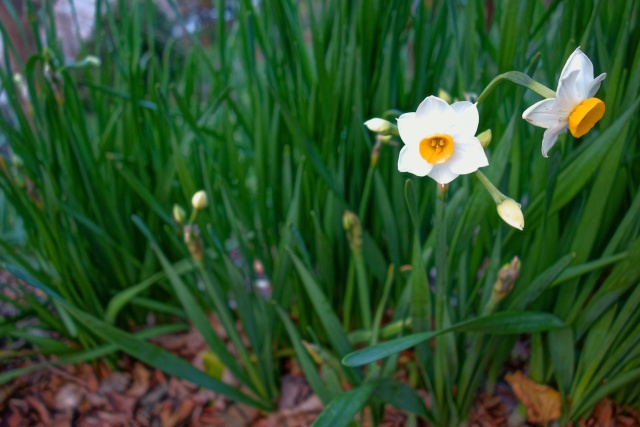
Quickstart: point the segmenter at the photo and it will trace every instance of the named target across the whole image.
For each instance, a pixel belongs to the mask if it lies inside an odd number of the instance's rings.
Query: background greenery
[[[578,45],[593,60],[596,74],[609,73],[598,94],[606,103],[607,113],[594,130],[580,140],[565,134],[546,159],[540,153],[542,130],[525,124],[520,114],[540,96],[504,82],[480,105],[480,131],[490,128],[494,138],[487,150],[491,165],[483,171],[502,191],[523,204],[525,231],[510,230],[497,216],[492,199],[472,175],[452,182],[446,207],[448,246],[446,311],[452,325],[485,314],[499,267],[518,255],[523,265],[513,292],[491,312],[532,310],[554,314],[567,327],[530,334],[530,378],[556,387],[573,404],[564,406],[563,421],[585,417],[601,397],[612,395],[619,403],[640,404],[640,312],[636,309],[640,295],[640,177],[637,108],[640,101],[638,1],[342,1],[212,2],[216,25],[177,41],[159,32],[161,18],[150,1],[119,2],[97,2],[106,12],[95,21],[95,40],[82,47],[76,63],[65,65],[49,2],[40,10],[27,1],[30,26],[23,28],[24,37],[41,32],[44,38],[26,62],[11,62],[13,47],[2,24],[5,47],[0,80],[9,102],[0,122],[5,147],[0,180],[2,187],[0,255],[8,270],[45,294],[24,291],[20,317],[2,319],[1,333],[30,340],[42,350],[71,361],[103,356],[120,349],[163,369],[267,410],[278,399],[279,349],[292,350],[322,402],[338,409],[346,382],[358,387],[353,393],[379,415],[382,400],[444,425],[464,420],[478,387],[489,388],[500,378],[517,336],[492,336],[492,329],[464,330],[438,338],[437,347],[447,349],[447,373],[424,345],[416,362],[422,369],[412,385],[428,388],[435,396],[434,408],[423,408],[408,387],[388,380],[397,369],[398,357],[364,370],[342,366],[338,361],[357,346],[430,325],[431,314],[440,309],[433,296],[435,183],[397,172],[399,141],[379,144],[361,123],[374,116],[392,119],[400,112],[414,110],[423,98],[444,89],[457,99],[477,96],[496,75],[511,70],[523,71],[553,89],[566,58]],[[214,354],[250,391],[241,393],[131,334],[151,311],[168,327],[189,320],[199,328]],[[203,262],[193,262],[171,213],[174,202],[185,206],[198,188],[207,191],[210,206],[198,214],[197,225],[206,250]],[[68,338],[65,344],[17,328],[19,319],[36,315],[40,327]],[[350,237],[361,227],[361,252],[349,245],[342,218],[347,209],[358,216]],[[206,319],[214,310],[236,348],[229,353]],[[234,328],[239,320],[251,345],[246,349]],[[101,58],[99,67],[82,60],[89,54]],[[6,381],[25,370],[3,374]],[[268,283],[268,296],[257,284]]]

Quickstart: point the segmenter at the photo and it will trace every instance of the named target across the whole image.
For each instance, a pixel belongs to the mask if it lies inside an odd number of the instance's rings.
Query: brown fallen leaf
[[[633,417],[626,415],[621,414],[617,416],[615,420],[613,425],[618,426],[632,427],[636,427],[640,425],[640,424],[639,420],[633,418]]]
[[[561,398],[559,392],[548,386],[537,383],[525,376],[518,370],[514,374],[506,374],[505,378],[513,390],[516,395],[527,409],[528,417],[529,422],[546,425],[551,421],[561,416]]]
[[[592,415],[596,420],[599,425],[603,427],[608,427],[612,425],[613,413],[613,402],[609,399],[602,399],[597,405],[594,409]]]
[[[162,427],[174,427],[180,424],[189,417],[193,410],[195,406],[194,402],[190,400],[183,400],[175,411],[172,408],[171,402],[167,401],[162,405],[162,409],[160,415],[160,421]]]
[[[133,383],[129,389],[127,390],[126,394],[134,398],[139,398],[149,391],[149,384],[151,373],[140,363],[135,363],[133,367]]]
[[[49,411],[45,404],[37,398],[33,396],[26,396],[25,399],[29,404],[32,409],[36,412],[41,422],[45,425],[51,425],[51,419]]]
[[[6,425],[9,427],[18,427],[22,426],[27,425],[27,420],[23,415],[22,413],[16,410],[10,409],[9,411],[9,415],[6,420]]]

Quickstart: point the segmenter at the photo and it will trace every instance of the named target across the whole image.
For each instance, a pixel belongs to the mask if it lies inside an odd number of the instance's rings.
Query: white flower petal
[[[437,182],[442,185],[449,183],[460,175],[454,172],[449,169],[448,162],[440,165],[435,165],[428,175]]]
[[[408,172],[418,176],[426,176],[432,170],[433,166],[424,160],[420,155],[418,145],[405,145],[400,152],[398,163],[398,170],[401,172]]]
[[[479,118],[478,110],[476,105],[467,101],[461,101],[450,105],[455,114],[456,135],[473,136],[476,134],[478,128]]]
[[[548,157],[548,153],[550,149],[554,146],[558,138],[558,135],[566,133],[568,127],[566,123],[561,123],[547,129],[544,134],[542,144],[542,154],[544,157]]]
[[[593,64],[578,47],[568,59],[560,75],[555,99],[549,99],[538,102],[527,109],[523,114],[523,119],[533,124],[547,129],[544,134],[542,145],[542,155],[547,158],[549,150],[555,145],[559,134],[566,133],[568,126],[568,118],[577,106],[586,99],[593,97],[599,88],[601,83],[606,77],[606,72],[593,79]]]
[[[555,106],[556,110],[566,112],[567,116],[576,106],[586,98],[585,94],[588,89],[583,88],[579,83],[578,85],[579,70],[574,70],[560,80],[556,94],[556,104]]]
[[[589,58],[578,47],[570,56],[564,66],[560,76],[560,81],[567,77],[571,73],[578,70],[578,75],[576,79],[576,84],[581,89],[580,91],[586,98],[587,87],[594,78],[594,72],[593,65]]]
[[[480,142],[474,135],[477,130],[479,119],[476,105],[466,101],[457,103],[451,106],[441,99],[430,95],[420,105],[415,113],[404,114],[398,118],[398,130],[405,145],[400,152],[398,162],[399,171],[412,173],[418,176],[428,175],[442,185],[449,183],[462,173],[470,173],[481,167],[488,165],[488,161]],[[420,145],[423,140],[438,134],[443,134],[442,143],[446,141],[453,142],[453,152],[441,153],[442,157],[437,159],[445,163],[434,165],[427,162],[420,154]],[[448,150],[451,148],[440,145]]]
[[[397,125],[399,134],[403,142],[410,145],[417,144],[426,136],[421,128],[419,121],[416,118],[416,113],[410,112],[401,115],[397,120]]]
[[[437,133],[441,133],[447,130],[454,124],[455,118],[455,114],[450,105],[440,98],[433,96],[429,96],[419,105],[415,114],[419,122],[425,136],[429,136]]]
[[[522,115],[523,119],[532,124],[539,127],[548,128],[562,122],[566,123],[567,119],[566,113],[558,111],[556,108],[556,98],[548,98],[550,99],[545,99],[536,103],[527,109]]]
[[[606,78],[607,74],[603,73],[597,77],[589,84],[588,91],[586,97],[586,98],[590,98],[594,96],[596,94],[600,87],[602,81]]]
[[[458,174],[468,174],[476,171],[478,168],[488,166],[488,160],[484,151],[479,141],[476,137],[459,137],[454,142],[454,151],[451,157],[446,164],[447,164],[452,172]]]

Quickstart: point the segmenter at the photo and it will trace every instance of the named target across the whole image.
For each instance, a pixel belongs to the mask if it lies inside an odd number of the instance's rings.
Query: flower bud
[[[185,211],[180,205],[176,204],[174,204],[173,209],[173,218],[177,225],[183,226],[187,218],[187,215]]]
[[[521,263],[517,256],[508,264],[506,264],[499,270],[497,278],[492,291],[492,298],[494,302],[498,302],[505,298],[513,288],[515,281],[519,275]]]
[[[202,210],[207,207],[208,203],[207,196],[206,194],[202,189],[194,194],[191,201],[192,205],[195,210]]]
[[[491,129],[488,129],[478,135],[477,136],[477,137],[481,144],[483,148],[486,148],[490,143],[492,139],[492,133]]]
[[[344,228],[347,233],[348,240],[351,248],[354,253],[360,253],[362,248],[362,230],[360,221],[358,217],[355,213],[349,211],[345,211],[343,215],[343,224]]]
[[[184,227],[183,232],[183,238],[189,252],[196,262],[200,262],[203,260],[204,250],[202,239],[200,235],[200,230],[196,224],[189,224]]]
[[[97,56],[91,55],[87,55],[82,62],[86,64],[87,65],[95,67],[100,67],[101,65],[101,60]]]
[[[439,89],[437,96],[439,98],[440,98],[449,104],[451,104],[452,99],[448,92],[442,89]]]
[[[371,131],[377,133],[381,135],[392,135],[396,134],[396,126],[390,122],[386,120],[379,118],[372,118],[363,124]]]
[[[497,205],[497,211],[501,218],[509,225],[522,231],[524,227],[524,219],[523,214],[520,208],[522,206],[510,198],[506,198]]]

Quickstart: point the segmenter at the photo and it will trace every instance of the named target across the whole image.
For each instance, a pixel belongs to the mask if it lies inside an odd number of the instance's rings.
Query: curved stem
[[[493,184],[481,171],[477,170],[474,174],[485,187],[490,194],[496,204],[499,204],[508,198],[498,190]]]
[[[530,90],[537,93],[545,98],[556,98],[556,92],[532,79],[531,77],[524,73],[516,71],[510,71],[499,75],[490,82],[480,95],[476,103],[480,104],[497,85],[502,81],[507,80],[525,87]]]

